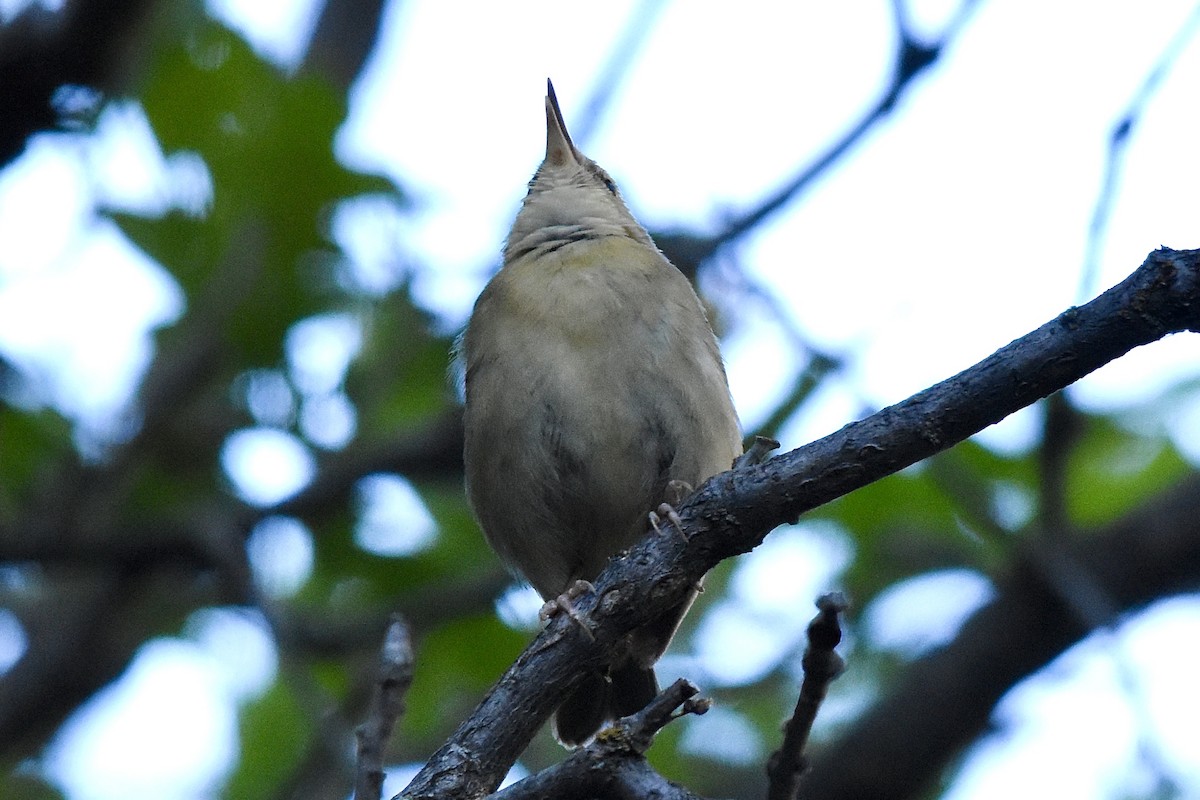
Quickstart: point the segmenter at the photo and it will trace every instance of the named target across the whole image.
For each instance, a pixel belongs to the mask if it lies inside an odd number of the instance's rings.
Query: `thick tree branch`
[[[775,527],[825,503],[945,449],[1031,403],[1061,389],[1130,350],[1174,332],[1200,330],[1200,251],[1157,250],[1127,279],[1083,307],[1074,308],[952,378],[820,440],[760,465],[729,471],[710,479],[680,510],[684,531],[649,537],[631,550],[614,558],[596,581],[596,593],[578,602],[578,610],[591,620],[590,637],[568,619],[555,620],[529,647],[412,782],[402,796],[417,798],[481,796],[493,790],[536,730],[584,671],[600,669],[623,636],[681,600],[703,575],[721,560],[753,549]]]

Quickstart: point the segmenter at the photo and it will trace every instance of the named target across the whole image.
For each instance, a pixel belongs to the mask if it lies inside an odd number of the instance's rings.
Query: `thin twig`
[[[627,798],[657,797],[663,800],[695,800],[695,796],[656,773],[643,758],[658,731],[674,720],[689,714],[704,714],[711,702],[698,696],[699,689],[687,680],[679,679],[665,689],[641,711],[619,720],[612,726],[601,731],[592,743],[576,751],[568,759],[520,781],[493,795],[491,800],[519,800],[552,797]]]
[[[844,662],[834,649],[841,640],[840,615],[848,605],[842,594],[834,592],[823,596],[816,601],[819,613],[807,628],[808,644],[802,660],[804,676],[793,715],[785,725],[783,741],[779,750],[770,757],[767,768],[768,778],[768,800],[795,800],[799,795],[800,783],[809,763],[805,751],[814,721],[830,685],[844,670]]]
[[[1107,154],[1101,186],[1098,192],[1089,228],[1077,299],[1081,302],[1094,295],[1099,275],[1101,253],[1111,214],[1119,175],[1128,143],[1134,127],[1140,120],[1148,103],[1188,42],[1200,26],[1200,5],[1196,5],[1189,18],[1176,32],[1110,132]]]
[[[399,615],[393,615],[387,630],[381,654],[379,679],[371,701],[366,721],[357,729],[358,759],[354,800],[380,800],[384,778],[383,761],[386,748],[396,721],[404,712],[404,698],[413,678],[413,650],[407,626]]]
[[[706,260],[723,247],[741,238],[789,203],[839,160],[875,126],[896,108],[900,99],[919,75],[936,62],[960,31],[978,0],[965,0],[958,13],[936,42],[922,43],[911,29],[902,2],[892,3],[896,35],[896,54],[889,83],[873,106],[822,154],[754,208],[728,220],[722,230],[698,243],[694,253],[699,261]]]
[[[783,333],[787,344],[799,358],[807,354],[807,362],[793,379],[791,388],[775,405],[756,430],[766,436],[777,436],[783,426],[813,394],[827,376],[844,368],[844,359],[818,347],[798,327],[792,311],[788,309],[770,289],[735,265],[725,268],[729,259],[722,259],[721,277],[727,280],[733,290],[764,307],[767,314]]]
[[[674,720],[690,714],[702,715],[707,712],[711,705],[710,699],[698,697],[699,689],[688,680],[680,678],[664,690],[641,711],[617,721],[611,730],[627,741],[634,752],[644,754],[648,749],[658,731]],[[609,740],[606,730],[597,740],[604,746]]]
[[[594,80],[592,92],[572,124],[572,138],[581,149],[587,150],[588,144],[605,112],[633,63],[637,54],[654,28],[655,21],[666,5],[666,0],[643,0],[631,14],[620,37]]]

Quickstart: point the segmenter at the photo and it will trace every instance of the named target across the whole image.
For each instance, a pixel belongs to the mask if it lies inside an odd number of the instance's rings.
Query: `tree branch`
[[[654,240],[671,262],[689,276],[694,276],[700,265],[726,246],[740,239],[794,200],[832,166],[837,163],[878,123],[890,115],[921,73],[936,63],[961,30],[979,0],[964,0],[954,18],[935,43],[921,43],[910,26],[902,3],[898,0],[892,5],[896,37],[895,46],[896,52],[888,84],[870,109],[821,155],[754,207],[727,220],[721,231],[705,236],[670,232],[654,234]]]
[[[618,89],[627,75],[638,53],[654,30],[657,20],[666,5],[665,0],[641,0],[637,7],[632,10],[618,39],[592,81],[592,88],[580,111],[572,121],[572,139],[583,151],[588,151],[593,134]]]
[[[305,58],[305,68],[321,73],[344,94],[348,92],[376,45],[384,12],[384,3],[380,0],[327,0],[315,27]]]
[[[669,527],[614,558],[596,580],[596,594],[581,599],[576,608],[592,623],[589,637],[567,618],[552,621],[415,778],[402,796],[416,798],[481,796],[493,790],[540,725],[585,671],[603,669],[609,654],[629,631],[645,624],[683,598],[708,570],[724,559],[753,549],[773,528],[823,504],[947,448],[1037,400],[1059,390],[1128,351],[1173,332],[1200,330],[1200,252],[1163,249],[1153,252],[1133,275],[1086,305],[1072,309],[954,377],[811,444],[758,465],[725,472],[707,481],[680,510],[682,532]]]
[[[576,752],[567,760],[529,777],[494,795],[493,800],[540,800],[563,797],[586,797],[595,800],[632,800],[649,797],[671,800],[697,800],[695,795],[668,781],[649,766],[643,757],[657,732],[679,716],[689,713],[705,713],[709,701],[693,699],[699,690],[688,681],[680,679],[663,691],[642,711],[620,720],[612,727],[602,731],[592,743]]]
[[[1200,26],[1200,5],[1196,5],[1189,17],[1178,29],[1110,131],[1102,181],[1096,199],[1090,223],[1080,282],[1080,297],[1088,297],[1094,290],[1099,274],[1103,242],[1108,226],[1127,147],[1135,127],[1140,122],[1148,104]]]
[[[801,780],[808,766],[808,758],[805,751],[819,708],[826,696],[830,683],[842,673],[845,664],[835,650],[842,637],[839,615],[848,607],[845,599],[839,592],[820,597],[817,603],[820,613],[807,628],[808,644],[802,662],[804,677],[793,715],[785,725],[783,743],[768,761],[767,770],[769,779],[768,800],[795,800],[798,796]]]
[[[413,654],[411,638],[403,619],[396,615],[390,620],[382,650],[378,682],[371,701],[367,719],[356,731],[358,755],[354,800],[376,800],[380,799],[384,778],[384,755],[396,721],[404,713],[404,698],[413,679]]]

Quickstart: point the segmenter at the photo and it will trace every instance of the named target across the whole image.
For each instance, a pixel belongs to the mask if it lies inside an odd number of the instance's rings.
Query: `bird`
[[[501,560],[549,602],[570,603],[570,592],[595,578],[610,558],[647,535],[649,514],[667,498],[677,501],[712,475],[727,470],[742,452],[742,436],[718,343],[704,307],[687,277],[668,261],[630,211],[610,175],[573,145],[551,82],[546,81],[546,149],[503,247],[503,264],[478,297],[457,349],[464,373],[464,458],[468,501],[486,539]],[[641,710],[659,691],[653,668],[695,597],[695,590],[681,604],[628,636],[622,654],[606,673],[587,673],[555,711],[553,734],[568,748],[586,743],[606,722]]]

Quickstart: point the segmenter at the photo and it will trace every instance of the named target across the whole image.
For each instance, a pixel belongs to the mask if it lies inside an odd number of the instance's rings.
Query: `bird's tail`
[[[596,733],[606,722],[637,712],[646,706],[659,692],[653,668],[639,666],[630,659],[606,676],[598,673],[588,674],[556,711],[554,721],[554,734],[561,743],[570,747],[582,745]]]

